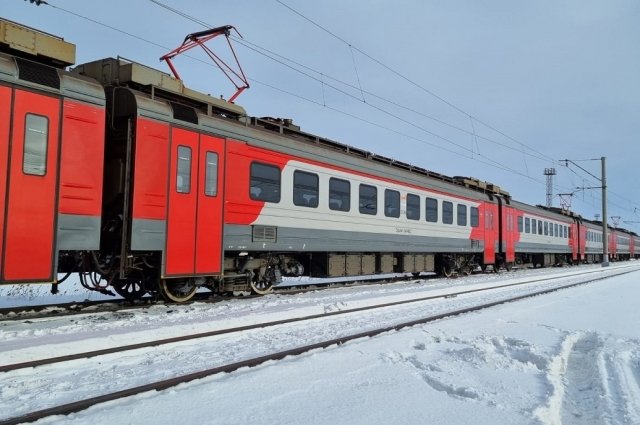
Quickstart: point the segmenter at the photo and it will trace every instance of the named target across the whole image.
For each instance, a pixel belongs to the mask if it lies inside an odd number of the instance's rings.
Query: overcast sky
[[[545,204],[544,168],[556,167],[555,193],[568,193],[581,186],[600,186],[598,181],[572,165],[569,169],[554,161],[567,158],[577,160],[607,157],[609,196],[609,216],[621,216],[621,226],[640,232],[640,224],[622,221],[640,221],[639,163],[640,145],[640,2],[636,0],[484,0],[367,0],[326,0],[322,1],[278,0],[157,0],[161,3],[214,26],[235,25],[246,41],[308,67],[304,75],[239,44],[233,44],[252,86],[235,101],[246,108],[249,115],[292,118],[303,130],[448,175],[472,176],[498,184],[523,203]],[[70,14],[78,14],[168,48],[178,47],[186,34],[203,30],[202,26],[147,0],[112,1],[48,0],[52,6],[35,6],[21,0],[3,0],[2,16],[57,35],[77,44],[77,63],[118,55],[167,71],[166,65],[157,60],[167,50]],[[228,97],[235,91],[216,69],[184,56],[174,60],[187,86],[210,94]],[[573,195],[572,209],[590,219],[601,210],[600,190],[584,190]],[[578,162],[594,175],[600,176],[600,161]],[[226,58],[228,47],[218,41],[210,46]],[[337,38],[308,22],[291,8],[333,33]],[[553,206],[561,205],[556,194]]]

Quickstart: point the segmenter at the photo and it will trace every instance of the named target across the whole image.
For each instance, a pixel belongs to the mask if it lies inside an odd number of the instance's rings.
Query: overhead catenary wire
[[[390,128],[356,116],[356,115],[338,109],[323,105],[318,102],[296,95],[284,90],[276,88],[275,86],[260,82],[252,78],[251,80],[257,83],[296,97],[303,100],[314,103],[350,117],[355,118],[361,121],[393,132],[397,134],[448,152],[457,155],[461,155],[461,153],[453,150],[447,149],[443,147]],[[79,14],[57,6],[48,4],[56,9],[104,27],[121,33],[164,50],[168,50],[168,47],[99,21]],[[421,127],[403,118],[382,109],[372,104],[366,104],[377,110],[442,140],[450,143],[465,151],[470,149],[449,139]],[[542,185],[543,182],[504,165],[488,157],[484,156],[484,161],[475,160],[484,164],[525,177]],[[352,95],[332,85],[326,85],[329,87],[351,97]],[[210,64],[193,57],[185,55],[191,59],[210,65]],[[161,4],[154,0],[149,0],[155,4]],[[177,13],[171,7],[172,12]]]
[[[370,120],[365,119],[338,109],[327,106],[323,100],[322,104],[268,84],[251,79],[256,83],[295,97],[305,101],[314,103],[318,105],[361,121],[393,132],[404,137],[408,137],[419,142],[428,144],[437,148],[458,155],[462,153],[444,148],[439,145],[435,145],[424,140],[406,134],[391,128],[383,126]],[[168,47],[151,40],[144,38],[132,33],[77,13],[52,4],[43,2],[43,4],[50,6],[61,11],[96,24],[154,46],[165,51],[169,49]],[[478,161],[478,162],[519,175],[543,185],[543,181],[531,177],[523,173],[505,166],[489,158],[485,158],[490,162],[484,161]],[[207,23],[196,19],[176,9],[167,7],[156,0],[149,0],[153,3],[166,8],[171,11],[187,19],[193,20],[206,27],[209,27]],[[473,128],[471,132],[464,129],[457,128],[459,130],[484,140],[489,139],[477,134]],[[418,126],[422,130],[426,130],[429,134],[447,141],[457,144],[443,137]],[[363,92],[373,96],[391,104],[394,102],[363,90]],[[472,121],[474,120],[479,123],[486,126],[486,124],[470,114],[465,113]],[[636,203],[620,195],[614,194],[626,201],[632,206]],[[190,59],[210,65],[210,64],[194,57],[189,57]],[[611,203],[622,209],[626,209],[628,207],[623,207],[614,203]],[[454,128],[456,127],[442,121],[442,125],[448,125]],[[375,108],[386,114],[387,112],[378,107]],[[320,80],[324,90],[324,82],[322,78]],[[330,80],[334,77],[324,75]],[[462,149],[469,150],[461,146],[457,146]],[[437,118],[429,117],[431,119],[438,120]],[[354,47],[354,49],[360,52],[358,48]],[[352,85],[351,88],[359,88]],[[420,113],[417,110],[412,112]],[[511,136],[504,135],[506,138]],[[499,133],[500,131],[493,129]],[[537,156],[529,154],[529,156]]]
[[[555,163],[555,159],[548,155],[538,151],[510,136],[462,109],[456,105],[411,79],[385,63],[369,54],[310,18],[290,6],[281,0],[273,0],[308,22],[345,44],[385,69],[431,96],[435,98],[462,114],[473,119],[479,123],[527,149],[534,151]]]

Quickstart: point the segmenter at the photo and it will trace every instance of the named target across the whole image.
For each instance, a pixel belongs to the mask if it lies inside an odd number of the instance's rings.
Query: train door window
[[[443,209],[442,215],[442,219],[444,224],[453,224],[453,202],[443,201],[442,207]]]
[[[438,222],[438,199],[426,197],[425,206],[426,222]]]
[[[420,220],[420,196],[412,194],[407,194],[406,215],[407,219],[414,220]]]
[[[329,185],[329,207],[331,210],[344,211],[350,211],[350,182],[345,180],[334,178],[330,178]]]
[[[251,164],[250,175],[250,198],[253,200],[278,203],[281,197],[280,184],[281,186],[281,171],[277,166],[269,165],[255,162]]]
[[[24,140],[23,169],[23,173],[31,175],[42,176],[46,175],[47,146],[49,121],[47,117],[31,114],[26,114]]]
[[[179,145],[177,149],[177,153],[178,157],[177,162],[176,185],[176,191],[179,193],[189,193],[190,191],[191,166],[192,154],[191,148],[187,146]]]
[[[470,223],[471,227],[475,227],[474,228],[479,226],[479,211],[477,207],[470,207]]]
[[[213,152],[206,152],[205,161],[205,196],[209,196],[213,197],[217,195],[218,183],[218,154]]]
[[[319,178],[317,174],[300,171],[295,171],[294,174],[293,199],[294,205],[314,208],[318,208],[319,198],[318,200],[319,190]]]
[[[518,224],[518,232],[523,233],[524,229],[523,228],[524,226],[523,221],[524,221],[522,216],[518,216],[517,218]]]
[[[360,184],[359,189],[359,210],[361,214],[376,215],[377,213],[377,188],[373,186],[362,184]]]
[[[485,212],[485,227],[486,229],[490,229],[491,228],[492,218],[492,212],[488,210],[486,211]]]
[[[458,204],[457,207],[457,225],[462,226],[466,226],[467,224],[467,206],[462,204]]]
[[[385,192],[385,216],[390,217],[396,217],[396,218],[400,217],[400,194],[398,191],[386,189]]]
[[[530,218],[525,218],[525,233],[530,233],[531,227],[531,225]]]

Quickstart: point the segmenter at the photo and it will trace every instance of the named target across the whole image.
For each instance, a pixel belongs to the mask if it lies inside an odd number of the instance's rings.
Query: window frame
[[[204,195],[210,197],[216,197],[218,193],[218,185],[219,163],[219,153],[211,151],[205,151],[205,170],[204,183],[205,181],[204,190]],[[215,174],[213,193],[210,193],[210,184],[209,186],[210,179],[208,178],[210,174],[209,159],[210,154],[215,156],[215,169],[214,176]]]
[[[453,216],[454,218],[453,210],[454,210],[453,206],[453,202],[449,201],[443,201],[442,204],[442,223],[452,225],[454,221]]]
[[[410,220],[420,220],[421,212],[421,200],[419,195],[411,194],[407,194],[406,203],[406,218]],[[413,199],[415,201],[409,201]],[[412,212],[410,215],[410,211]],[[416,215],[417,212],[417,217]]]
[[[471,228],[475,228],[479,227],[479,208],[477,207],[470,207],[470,211],[469,215],[470,221],[469,219]]]
[[[47,172],[47,165],[49,141],[50,120],[48,116],[26,112],[24,122],[24,131],[22,145],[22,172],[26,175],[42,177],[46,176]],[[44,151],[41,157],[41,162],[35,165],[31,164],[27,164],[27,150],[28,145],[32,145],[34,143],[34,139],[30,135],[32,134],[29,129],[29,124],[30,118],[43,120],[45,129],[44,134]],[[32,167],[35,170],[43,169],[40,171],[31,171]],[[32,124],[33,127],[36,124]]]
[[[272,164],[266,163],[259,161],[252,161],[250,165],[249,186],[249,193],[250,199],[256,201],[260,202],[279,203],[282,197],[282,170],[277,166]],[[252,191],[254,178],[254,167],[257,166],[267,168],[274,169],[278,171],[278,181],[277,179],[278,186],[277,195],[278,193],[277,199],[269,197],[263,197],[262,194],[258,195],[253,195]],[[274,191],[270,192],[274,194]]]
[[[378,211],[378,188],[375,186],[363,183],[359,183],[359,189],[358,194],[359,212],[360,214],[376,216]],[[362,199],[363,201],[363,189],[370,190],[368,189],[373,189],[374,207],[371,212],[367,212],[370,210],[364,209],[363,211]]]
[[[456,209],[456,225],[466,227],[467,225],[467,211],[468,209],[466,204],[457,204]]]
[[[319,201],[320,183],[318,174],[305,171],[301,170],[295,170],[293,174],[293,178],[292,199],[294,205],[297,206],[309,208],[317,208],[319,205]],[[312,204],[311,199],[307,202],[302,203],[298,201],[297,195],[298,191],[307,191],[312,192],[313,186],[304,185],[301,183],[296,183],[296,179],[300,176],[307,178],[315,179],[315,195]]]
[[[330,210],[346,212],[350,212],[351,194],[351,182],[347,180],[333,177],[329,178],[329,208]],[[334,207],[332,203],[332,193],[345,193],[332,187],[334,183],[346,183],[347,187],[346,198],[346,210],[343,205],[343,198],[338,199],[341,203],[340,207]]]
[[[438,223],[439,217],[439,202],[437,198],[429,197],[425,197],[425,222]],[[435,204],[431,205],[431,209],[429,204]],[[435,212],[435,218],[433,215]]]
[[[176,153],[177,157],[176,170],[176,192],[182,194],[190,194],[192,184],[191,180],[193,157],[193,151],[190,146],[178,144]],[[187,172],[186,186],[186,190],[184,189],[185,183],[180,184],[179,179],[185,176],[183,169],[181,173],[181,168],[185,167],[180,165],[185,163],[183,157],[188,150],[188,159],[186,160],[188,165]]]
[[[384,213],[385,217],[396,218],[400,218],[400,192],[396,190],[390,189],[384,189]],[[389,210],[395,207],[395,212],[390,212]],[[389,202],[393,203],[395,205],[389,205]]]

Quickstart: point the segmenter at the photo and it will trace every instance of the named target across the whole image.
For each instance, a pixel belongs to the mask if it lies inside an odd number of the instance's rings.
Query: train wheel
[[[143,281],[141,280],[126,279],[113,282],[112,286],[116,293],[124,298],[129,301],[133,301],[140,300],[147,292],[143,285]]]
[[[468,276],[471,275],[472,271],[472,267],[468,264],[463,264],[460,269],[460,273],[464,276]]]
[[[265,295],[272,292],[273,290],[273,283],[270,282],[265,279],[262,279],[257,282],[251,281],[250,285],[252,290],[255,294],[261,295]]]
[[[193,279],[176,280],[168,279],[160,279],[159,285],[159,292],[165,300],[170,302],[181,303],[189,301],[195,294],[198,288]]]
[[[443,265],[442,270],[442,274],[444,277],[449,278],[453,276],[454,272],[453,268],[449,265]]]

